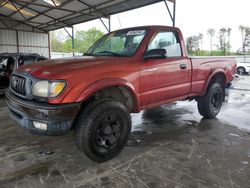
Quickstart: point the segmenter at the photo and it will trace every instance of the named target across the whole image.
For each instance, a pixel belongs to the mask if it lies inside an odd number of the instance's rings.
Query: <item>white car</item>
[[[250,74],[250,62],[240,62],[242,63],[237,63],[237,73],[240,74],[244,74],[246,73]]]

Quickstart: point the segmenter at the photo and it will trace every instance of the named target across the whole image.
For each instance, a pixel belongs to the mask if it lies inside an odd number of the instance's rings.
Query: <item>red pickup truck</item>
[[[225,95],[225,86],[232,80],[236,70],[235,60],[230,58],[190,58],[187,53],[181,31],[177,28],[162,26],[145,26],[114,31],[104,36],[95,43],[83,57],[66,59],[49,60],[34,64],[21,67],[14,72],[11,78],[11,86],[8,92],[6,93],[10,116],[19,124],[33,133],[48,135],[56,135],[66,133],[71,130],[75,129],[76,145],[91,159],[100,163],[118,155],[125,146],[131,130],[131,120],[130,113],[137,113],[143,110],[157,107],[164,104],[179,100],[197,100],[199,113],[206,118],[214,118],[220,111]]]

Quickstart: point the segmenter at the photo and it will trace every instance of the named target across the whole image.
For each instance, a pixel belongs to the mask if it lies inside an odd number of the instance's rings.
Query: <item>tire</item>
[[[243,67],[238,67],[237,69],[237,73],[241,75],[246,73],[246,69]]]
[[[1,96],[5,95],[5,91],[6,92],[8,88],[4,88],[6,89],[0,89],[0,96]]]
[[[211,119],[216,117],[220,111],[222,106],[223,102],[224,95],[222,87],[219,83],[213,83],[209,88],[204,96],[203,96],[198,99],[198,110],[200,114],[201,115],[206,118]]]
[[[76,130],[75,134],[76,138],[76,144],[78,148],[85,153],[88,158],[96,162],[104,162],[113,158],[120,154],[126,144],[131,131],[131,118],[126,106],[121,103],[121,102],[109,100],[96,101],[89,103],[86,107],[81,113],[78,118],[76,122]]]
[[[5,95],[5,90],[0,90],[0,96]]]

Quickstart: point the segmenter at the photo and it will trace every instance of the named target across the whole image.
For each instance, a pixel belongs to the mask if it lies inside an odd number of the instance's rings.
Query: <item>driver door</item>
[[[159,105],[167,102],[186,98],[188,94],[190,88],[191,76],[191,64],[188,58],[182,56],[181,44],[178,36],[177,32],[169,31],[159,31],[151,41],[148,46],[147,51],[154,49],[165,49],[167,52],[167,57],[163,59],[148,59],[141,63],[140,68],[140,96],[141,104],[142,108],[145,108]]]

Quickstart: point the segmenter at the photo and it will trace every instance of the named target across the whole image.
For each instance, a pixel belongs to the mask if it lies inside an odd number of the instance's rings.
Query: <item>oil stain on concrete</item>
[[[209,120],[203,119],[198,113],[195,101],[190,102],[182,101],[150,110],[146,110],[139,114],[132,114],[133,122],[133,131],[126,148],[117,158],[102,164],[98,164],[91,161],[75,148],[73,132],[65,136],[51,137],[32,135],[16,125],[9,118],[3,96],[0,101],[0,187],[19,187],[23,188],[32,187],[38,188],[43,187],[76,187],[80,188],[87,187],[117,187],[121,188],[134,187],[138,188],[171,187],[250,187],[250,118],[249,114],[250,108],[250,77],[246,76],[234,81],[233,87],[228,90],[228,96],[221,112],[217,119]]]

